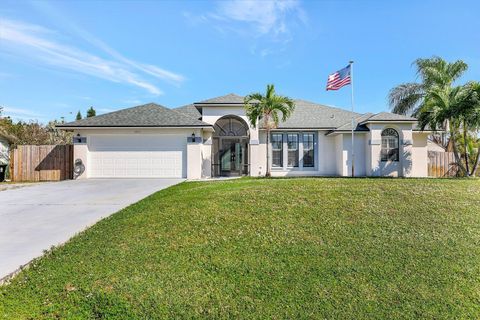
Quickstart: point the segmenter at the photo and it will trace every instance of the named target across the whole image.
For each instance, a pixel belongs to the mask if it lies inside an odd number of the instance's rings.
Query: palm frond
[[[404,115],[413,113],[423,98],[424,94],[424,88],[422,84],[416,83],[404,83],[392,89],[389,93],[388,99],[391,110],[395,113]]]

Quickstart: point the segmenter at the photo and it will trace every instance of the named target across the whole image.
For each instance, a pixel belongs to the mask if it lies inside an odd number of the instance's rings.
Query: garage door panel
[[[186,138],[181,135],[101,135],[89,137],[89,177],[157,177],[180,178],[186,176]]]

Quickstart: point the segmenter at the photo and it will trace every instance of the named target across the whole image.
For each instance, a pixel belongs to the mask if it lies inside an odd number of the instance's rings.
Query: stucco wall
[[[354,133],[354,150],[355,148],[354,157],[354,170],[355,176],[366,176],[366,172],[365,167],[366,167],[365,158],[365,146],[366,134],[362,133]],[[343,133],[343,152],[344,158],[342,163],[343,167],[344,176],[351,176],[352,166],[352,148],[351,133]]]
[[[336,175],[337,169],[337,159],[335,137],[325,136],[326,131],[318,131],[318,169],[320,174],[326,176],[332,176]]]
[[[370,131],[370,160],[371,176],[402,176],[407,177],[412,176],[412,123],[376,123],[374,124],[368,124]],[[399,162],[394,162],[390,161],[386,162],[381,161],[381,132],[386,128],[394,128],[399,134]]]
[[[428,145],[427,141],[429,133],[419,132],[414,132],[413,135],[412,158],[412,171],[411,176],[416,177],[428,177]]]

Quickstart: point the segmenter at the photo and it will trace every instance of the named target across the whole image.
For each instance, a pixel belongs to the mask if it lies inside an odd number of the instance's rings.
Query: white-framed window
[[[281,133],[273,133],[271,138],[272,142],[272,167],[283,167],[283,134]]]
[[[314,157],[314,134],[312,133],[303,133],[303,140],[302,138],[303,146],[303,167],[314,167],[315,160]]]
[[[395,129],[391,128],[387,128],[382,131],[381,136],[381,161],[385,162],[389,161],[393,161],[395,162],[399,161],[399,134]]]
[[[311,170],[315,168],[316,147],[316,132],[279,132],[278,131],[270,133],[271,153],[271,163],[272,169],[279,170]]]
[[[299,135],[296,133],[288,133],[287,135],[288,157],[287,167],[298,167],[299,165]]]

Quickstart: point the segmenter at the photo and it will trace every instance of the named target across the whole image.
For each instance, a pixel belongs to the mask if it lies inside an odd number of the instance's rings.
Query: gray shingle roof
[[[194,117],[181,112],[170,109],[154,103],[151,103],[142,105],[109,113],[97,116],[63,124],[56,126],[65,128],[72,127],[202,127],[211,126],[211,125],[199,120]]]
[[[373,115],[372,113],[365,113],[355,118],[356,128],[355,126],[355,131],[369,131],[369,129],[363,124],[362,123]],[[351,131],[352,129],[352,124],[351,120],[346,123],[338,127],[334,130],[332,130],[332,132],[339,131]]]
[[[343,125],[349,121],[351,121],[352,115],[359,118],[360,114],[351,112],[343,109],[319,104],[303,100],[295,99],[295,111],[286,122],[281,122],[278,128],[282,129],[309,128],[336,128]]]
[[[386,112],[381,112],[371,116],[371,117],[365,120],[364,122],[373,121],[417,121],[417,119],[407,116]]]
[[[194,104],[191,104],[180,107],[178,107],[173,109],[171,109],[191,117],[193,117],[196,119],[200,119],[202,115],[201,114],[195,106]]]
[[[214,98],[172,109],[153,103],[142,105],[64,124],[56,125],[61,128],[82,127],[203,127],[211,125],[200,120],[201,114],[198,108],[207,105],[238,104],[243,104],[243,97],[232,93],[224,96]],[[298,99],[295,99],[295,111],[287,121],[279,123],[278,129],[331,129],[335,131],[351,131],[351,117],[355,117],[357,125],[355,131],[364,131],[369,129],[364,124],[370,121],[417,121],[413,118],[386,112],[374,114],[369,113],[361,114],[338,108]]]
[[[294,112],[290,118],[285,122],[281,122],[277,128],[281,129],[320,128],[336,128],[343,125],[347,122],[351,121],[352,113],[354,117],[358,117],[362,114],[355,113],[342,109],[324,105],[299,99],[294,100],[296,107]],[[233,93],[231,93],[226,95],[205,100],[194,104],[194,106],[203,105],[244,104],[244,97]],[[190,108],[188,105],[181,108]]]
[[[199,102],[195,102],[195,105],[200,104],[243,104],[244,102],[244,97],[238,95],[233,93],[230,93],[230,94],[205,100]]]

